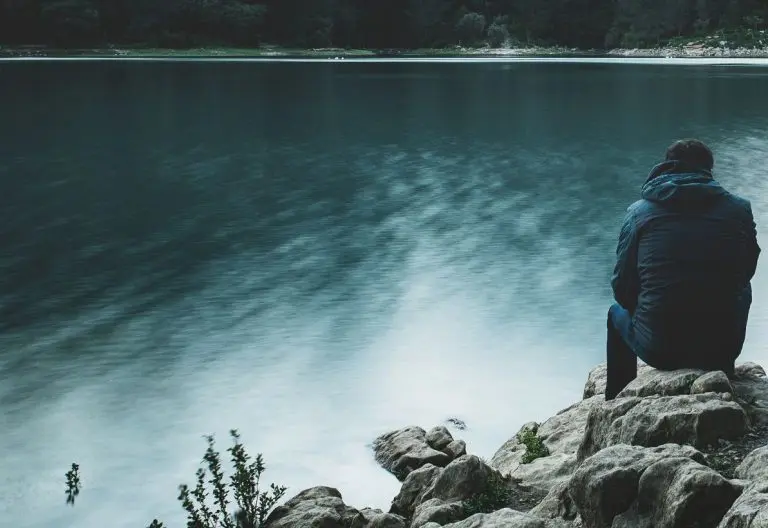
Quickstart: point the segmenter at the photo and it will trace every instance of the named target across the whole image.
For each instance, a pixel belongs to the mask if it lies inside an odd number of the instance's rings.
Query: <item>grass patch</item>
[[[525,446],[526,450],[522,458],[522,464],[530,464],[533,460],[550,455],[550,451],[544,444],[542,439],[537,435],[538,428],[526,428],[518,434],[518,441]]]

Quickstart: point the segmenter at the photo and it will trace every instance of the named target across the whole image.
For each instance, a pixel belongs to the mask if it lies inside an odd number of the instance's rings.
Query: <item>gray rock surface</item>
[[[385,469],[393,474],[398,480],[403,481],[409,473],[427,464],[444,467],[452,460],[449,455],[433,448],[428,444],[426,431],[419,427],[411,426],[382,435],[374,441],[373,446],[376,461]]]
[[[755,450],[748,454],[735,470],[736,477],[745,480],[764,480],[768,481],[768,445]]]
[[[671,371],[664,371],[653,369],[647,369],[640,373],[631,383],[618,394],[617,398],[626,397],[644,397],[657,395],[662,396],[669,396],[689,394],[692,385],[705,372],[701,370],[687,369],[683,369]]]
[[[583,395],[583,399],[587,399],[597,395],[604,395],[607,381],[607,369],[606,364],[603,363],[595,367],[589,372],[587,381],[584,388]],[[647,365],[639,361],[638,362],[638,376],[643,375],[644,373],[653,369]]]
[[[768,528],[768,480],[761,480],[748,486],[727,512],[718,526],[718,528]]]
[[[476,514],[462,521],[445,525],[445,528],[548,528],[544,520],[531,515],[508,509],[503,509],[489,514]]]
[[[559,412],[540,425],[533,423],[525,424],[517,434],[506,442],[492,457],[489,465],[504,474],[520,480],[524,485],[536,487],[546,493],[555,485],[568,478],[576,463],[575,455],[583,437],[591,409],[602,404],[604,397],[597,395],[577,403]],[[538,435],[550,452],[550,456],[536,459],[528,464],[522,464],[522,458],[527,448],[518,441],[518,435],[527,428],[536,428]]]
[[[432,498],[416,507],[410,527],[413,528],[420,528],[432,521],[442,525],[462,520],[466,517],[464,507],[462,502],[446,502],[437,498]]]
[[[616,516],[625,512],[630,508],[637,498],[640,478],[649,466],[664,459],[674,457],[685,457],[700,463],[704,462],[704,455],[692,447],[672,444],[649,448],[621,444],[608,447],[586,459],[573,475],[568,484],[568,491],[587,528],[610,528]]]
[[[371,509],[358,510],[345,504],[339,491],[333,488],[325,487],[315,487],[303,491],[283,504],[275,508],[265,521],[265,528],[406,528],[405,518]]]
[[[546,497],[536,506],[530,512],[530,514],[546,519],[560,519],[566,521],[576,521],[579,516],[578,510],[570,495],[567,480],[554,486]]]
[[[425,466],[411,473],[404,482],[399,493],[392,502],[390,513],[401,515],[407,517],[421,515],[423,519],[428,519],[431,514],[437,515],[442,513],[427,513],[422,505],[433,499],[438,499],[429,504],[430,509],[439,505],[461,502],[486,490],[489,478],[495,471],[479,458],[473,455],[465,455],[453,461],[446,468],[439,468],[431,465]]]
[[[715,371],[711,372],[708,372],[697,378],[691,386],[690,391],[691,394],[701,394],[709,392],[724,393],[733,393],[733,388],[730,381],[725,373],[721,371]]]
[[[466,443],[462,440],[454,440],[448,444],[442,451],[451,457],[451,459],[456,459],[467,454],[467,448]]]
[[[595,407],[590,412],[584,436],[578,451],[578,460],[582,461],[589,456],[606,447],[618,444],[646,446],[655,446],[667,443],[687,444],[698,447],[714,444],[720,439],[734,439],[744,435],[747,427],[747,415],[741,407],[734,402],[725,400],[716,393],[641,398],[635,397],[618,398]]]
[[[740,363],[735,366],[735,375],[737,379],[754,379],[765,378],[767,377],[766,372],[762,366],[753,362],[743,362],[745,363]]]
[[[674,457],[660,460],[647,467],[640,477],[638,487],[637,498],[628,510],[616,516],[612,524],[612,528],[670,528],[702,526],[716,526],[731,507],[742,491],[741,487],[732,483],[713,470],[686,457]]]
[[[437,426],[430,430],[426,435],[426,443],[432,448],[438,451],[442,451],[454,440],[449,430],[444,426]]]
[[[398,514],[407,517],[411,516],[418,505],[425,501],[424,495],[427,491],[432,489],[435,481],[443,469],[431,464],[428,464],[410,473],[403,483],[397,496],[393,499],[389,513]]]

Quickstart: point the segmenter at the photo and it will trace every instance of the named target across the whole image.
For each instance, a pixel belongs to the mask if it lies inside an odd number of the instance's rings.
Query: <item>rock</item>
[[[414,513],[412,522],[410,528],[420,528],[431,522],[435,522],[442,525],[457,521],[463,520],[466,516],[464,507],[462,502],[455,502],[447,503],[441,499],[433,498],[417,506]]]
[[[732,382],[735,400],[743,406],[751,420],[754,424],[762,426],[768,425],[768,377],[761,375],[764,371],[757,365],[745,369],[743,365],[738,365],[736,369],[736,375]]]
[[[768,481],[768,446],[764,446],[753,451],[747,455],[735,471],[736,477],[741,479],[757,481],[758,480],[764,480]]]
[[[542,492],[547,493],[554,487],[563,482],[567,482],[570,477],[577,466],[577,459],[576,454],[557,453],[549,456],[538,458],[527,464],[521,464],[511,474],[512,478],[520,480],[524,485],[536,488]]]
[[[574,473],[567,486],[571,499],[580,513],[586,527],[591,528],[610,528],[614,518],[629,509],[637,497],[640,477],[649,466],[663,459],[673,457],[685,457],[700,463],[704,463],[704,455],[692,447],[671,444],[650,448],[620,444],[608,447],[586,459]]]
[[[752,362],[744,362],[735,366],[735,378],[740,379],[757,379],[766,377],[766,372],[761,365]]]
[[[726,513],[717,528],[768,528],[768,480],[762,480],[752,484],[747,487]]]
[[[682,369],[670,371],[665,371],[653,369],[648,369],[643,372],[638,374],[637,378],[630,383],[618,394],[617,398],[626,397],[644,397],[657,395],[662,396],[671,396],[689,394],[692,386],[695,381],[704,374],[704,370],[686,369]]]
[[[536,506],[530,512],[530,514],[547,519],[560,519],[568,521],[572,521],[576,520],[579,514],[575,504],[569,493],[568,486],[568,482],[564,481],[553,486],[548,495]]]
[[[701,448],[710,444],[716,445],[719,439],[732,439],[740,437],[746,432],[747,417],[743,409],[736,403],[724,400],[717,393],[641,398],[634,397],[618,398],[595,407],[590,412],[585,433],[576,458],[581,461],[605,447],[618,444],[626,444],[652,447],[668,443],[686,444]]]
[[[440,472],[434,482],[432,489],[425,494],[425,498],[438,498],[446,502],[462,501],[486,490],[487,483],[494,470],[479,458],[473,455],[466,455],[455,460]]]
[[[522,458],[526,450],[525,446],[519,441],[519,435],[527,429],[538,429],[539,424],[535,422],[529,422],[521,427],[519,431],[502,445],[493,456],[490,462],[491,467],[498,470],[503,474],[508,475],[518,467],[522,462]]]
[[[578,402],[562,410],[547,420],[538,428],[537,433],[552,454],[561,453],[568,454],[577,453],[587,422],[590,410],[604,402],[602,395]]]
[[[676,457],[660,460],[650,465],[640,476],[638,486],[637,499],[627,511],[616,516],[613,521],[612,528],[672,528],[692,526],[716,526],[739,496],[742,490],[713,470],[686,457]]]
[[[534,516],[509,509],[502,509],[492,513],[486,514],[476,514],[462,521],[449,524],[442,528],[547,528],[545,521]]]
[[[448,429],[444,426],[438,426],[429,431],[426,436],[426,441],[429,446],[430,447],[438,451],[443,451],[454,440]]]
[[[534,486],[545,493],[556,484],[569,477],[576,464],[575,454],[582,440],[590,411],[594,407],[598,406],[604,402],[603,397],[598,395],[579,402],[561,411],[539,426],[535,423],[526,424],[517,435],[506,442],[492,457],[489,465],[504,474],[520,480],[526,485]],[[524,429],[534,429],[550,452],[550,456],[536,459],[529,464],[522,464],[522,458],[526,450],[517,437]]]
[[[607,364],[601,364],[592,369],[588,374],[588,378],[583,391],[583,399],[587,399],[599,395],[604,395],[605,393],[607,381]]]
[[[442,451],[448,455],[452,459],[458,458],[467,454],[466,443],[462,440],[454,440],[443,449]]]
[[[265,521],[265,528],[305,528],[309,527],[336,528],[406,528],[405,519],[394,515],[380,513],[370,509],[361,511],[344,504],[340,492],[334,488],[324,487],[315,487],[303,491],[282,505],[275,508]]]
[[[399,493],[392,502],[390,513],[401,515],[407,517],[413,516],[420,505],[432,499],[437,499],[444,504],[463,501],[486,490],[489,479],[496,472],[475,455],[465,455],[455,460],[443,469],[432,465],[425,466],[411,473],[404,482]]]
[[[374,441],[373,446],[376,461],[385,469],[390,472],[402,482],[409,473],[429,463],[439,467],[445,467],[451,460],[450,456],[429,446],[424,429],[419,427],[411,426],[382,435]]]
[[[587,399],[599,395],[604,395],[607,381],[607,368],[606,364],[601,364],[593,368],[589,373],[588,378],[583,391],[583,399]],[[653,368],[640,362],[638,362],[638,377]]]
[[[712,371],[704,374],[694,381],[690,389],[690,394],[701,394],[709,392],[722,393],[733,393],[733,388],[725,372],[719,371]]]
[[[363,508],[353,522],[354,527],[360,526],[366,528],[408,528],[408,524],[404,518],[400,516],[382,512],[381,510],[368,508]]]
[[[397,496],[393,499],[390,509],[390,513],[401,515],[407,517],[411,517],[417,505],[424,501],[424,496],[425,492],[432,489],[435,481],[443,469],[431,464],[428,464],[410,473],[403,483],[400,491]]]

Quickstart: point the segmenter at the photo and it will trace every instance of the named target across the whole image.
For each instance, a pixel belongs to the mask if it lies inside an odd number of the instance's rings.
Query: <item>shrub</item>
[[[518,440],[526,447],[526,451],[523,456],[522,461],[523,464],[527,464],[538,458],[549,456],[550,453],[548,448],[544,444],[541,438],[537,434],[538,428],[526,428],[518,434]]]
[[[485,488],[482,492],[471,497],[463,502],[464,512],[467,517],[479,513],[490,513],[508,506],[511,502],[513,497],[511,489],[509,485],[509,479],[505,479],[502,475],[497,472],[493,471],[488,477]]]
[[[460,40],[463,44],[471,45],[475,44],[482,39],[485,29],[486,22],[484,17],[482,14],[470,12],[462,16],[459,20],[456,26],[456,30]]]
[[[194,490],[185,484],[180,485],[178,498],[187,514],[187,528],[261,528],[269,514],[276,504],[284,495],[287,488],[270,483],[269,490],[262,490],[260,480],[266,468],[261,454],[257,454],[253,462],[241,443],[239,433],[233,429],[230,433],[234,445],[228,449],[234,470],[227,485],[221,465],[221,455],[216,450],[213,436],[206,436],[208,446],[202,461],[207,465],[197,470]],[[67,485],[67,503],[74,505],[74,501],[80,490],[79,465],[73,464],[71,470],[66,473]],[[235,513],[231,513],[228,507],[231,503],[230,497],[234,497],[237,509]],[[155,518],[148,528],[166,528]],[[213,498],[212,504],[209,504],[208,496]],[[208,483],[212,489],[206,490]]]
[[[490,46],[496,48],[502,47],[509,39],[509,32],[506,26],[493,23],[488,29],[487,33],[488,41]]]

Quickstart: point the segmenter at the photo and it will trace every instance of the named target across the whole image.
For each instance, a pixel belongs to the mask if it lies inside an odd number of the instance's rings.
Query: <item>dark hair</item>
[[[666,153],[666,161],[678,161],[688,166],[710,170],[714,167],[714,158],[711,149],[701,141],[696,139],[683,139],[675,142],[668,147]]]

